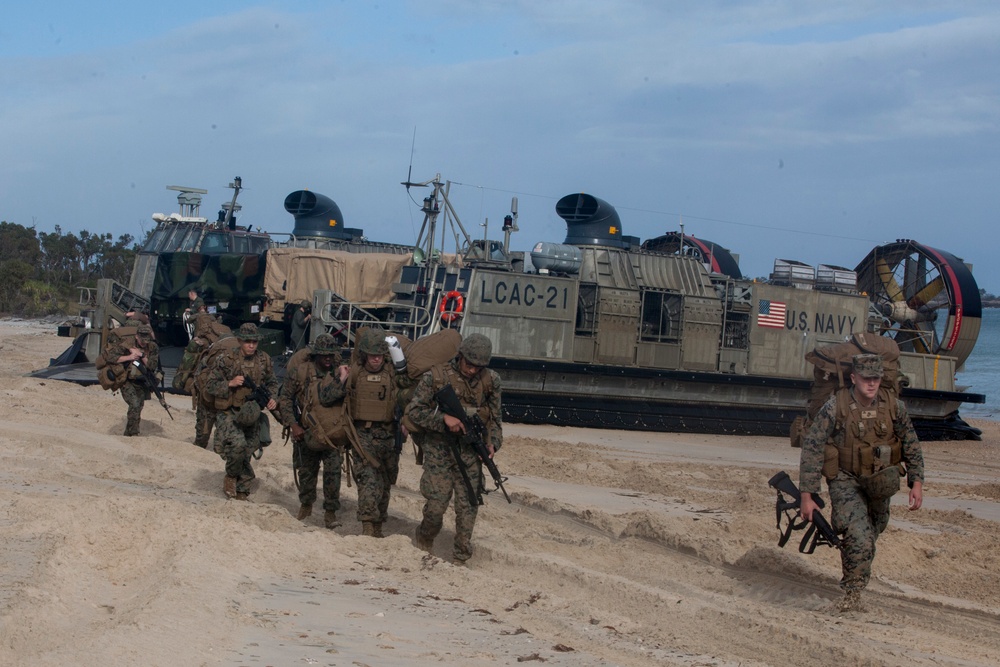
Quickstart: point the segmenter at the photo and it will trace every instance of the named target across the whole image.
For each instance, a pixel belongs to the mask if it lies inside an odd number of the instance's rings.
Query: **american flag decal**
[[[772,301],[768,299],[760,299],[758,303],[758,309],[757,322],[759,326],[773,328],[785,328],[786,304],[782,302]]]

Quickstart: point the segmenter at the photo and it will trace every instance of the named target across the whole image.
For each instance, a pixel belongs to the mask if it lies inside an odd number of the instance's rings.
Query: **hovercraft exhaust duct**
[[[580,193],[565,196],[556,203],[556,213],[567,222],[567,236],[564,243],[569,245],[584,246],[601,246],[619,248],[626,248],[627,244],[623,238],[620,219],[614,207],[601,199],[587,194]]]
[[[287,195],[284,201],[284,209],[295,217],[293,235],[297,238],[306,238],[313,237],[349,241],[363,237],[363,230],[345,227],[341,209],[333,200],[323,195],[306,190],[298,190]]]

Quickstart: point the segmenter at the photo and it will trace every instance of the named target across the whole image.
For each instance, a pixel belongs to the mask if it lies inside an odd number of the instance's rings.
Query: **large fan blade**
[[[947,302],[947,294],[943,295],[945,299],[934,299],[939,296],[944,287],[944,282],[940,275],[908,300],[908,304],[912,309],[921,310],[927,309],[925,307],[934,303],[941,305]]]
[[[903,292],[896,281],[893,271],[884,259],[881,258],[877,260],[876,267],[878,275],[885,289],[886,294],[891,300],[896,301],[902,300],[904,296]]]

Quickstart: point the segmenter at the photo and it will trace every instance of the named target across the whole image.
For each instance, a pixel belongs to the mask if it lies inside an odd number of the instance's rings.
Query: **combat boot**
[[[300,506],[300,507],[296,516],[296,520],[302,521],[309,517],[312,513],[312,504],[304,504]]]
[[[376,537],[375,530],[375,523],[368,521],[363,521],[362,524],[362,535],[370,537]]]
[[[415,543],[417,547],[425,551],[430,552],[433,546],[433,539],[427,539],[422,536],[419,526],[418,527],[415,534]]]
[[[336,512],[333,510],[326,510],[324,514],[324,524],[326,528],[331,530],[338,527],[342,525],[336,518]]]
[[[236,488],[237,478],[226,475],[224,479],[224,494],[229,498],[235,498],[237,494]]]
[[[237,492],[235,496],[235,500],[247,501],[249,496],[249,494],[245,492]]]
[[[849,612],[854,611],[863,612],[865,609],[861,599],[861,591],[857,590],[850,590],[845,593],[843,598],[838,605],[838,610],[841,612]]]
[[[373,522],[373,536],[377,538],[383,538],[384,536],[382,529],[382,522]]]

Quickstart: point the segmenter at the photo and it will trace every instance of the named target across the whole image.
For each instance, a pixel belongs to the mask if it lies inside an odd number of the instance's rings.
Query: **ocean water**
[[[985,404],[963,404],[959,410],[960,416],[996,420],[1000,421],[1000,308],[984,308],[981,328],[975,348],[965,364],[964,371],[957,374],[957,384],[968,385],[967,391],[986,395]]]

